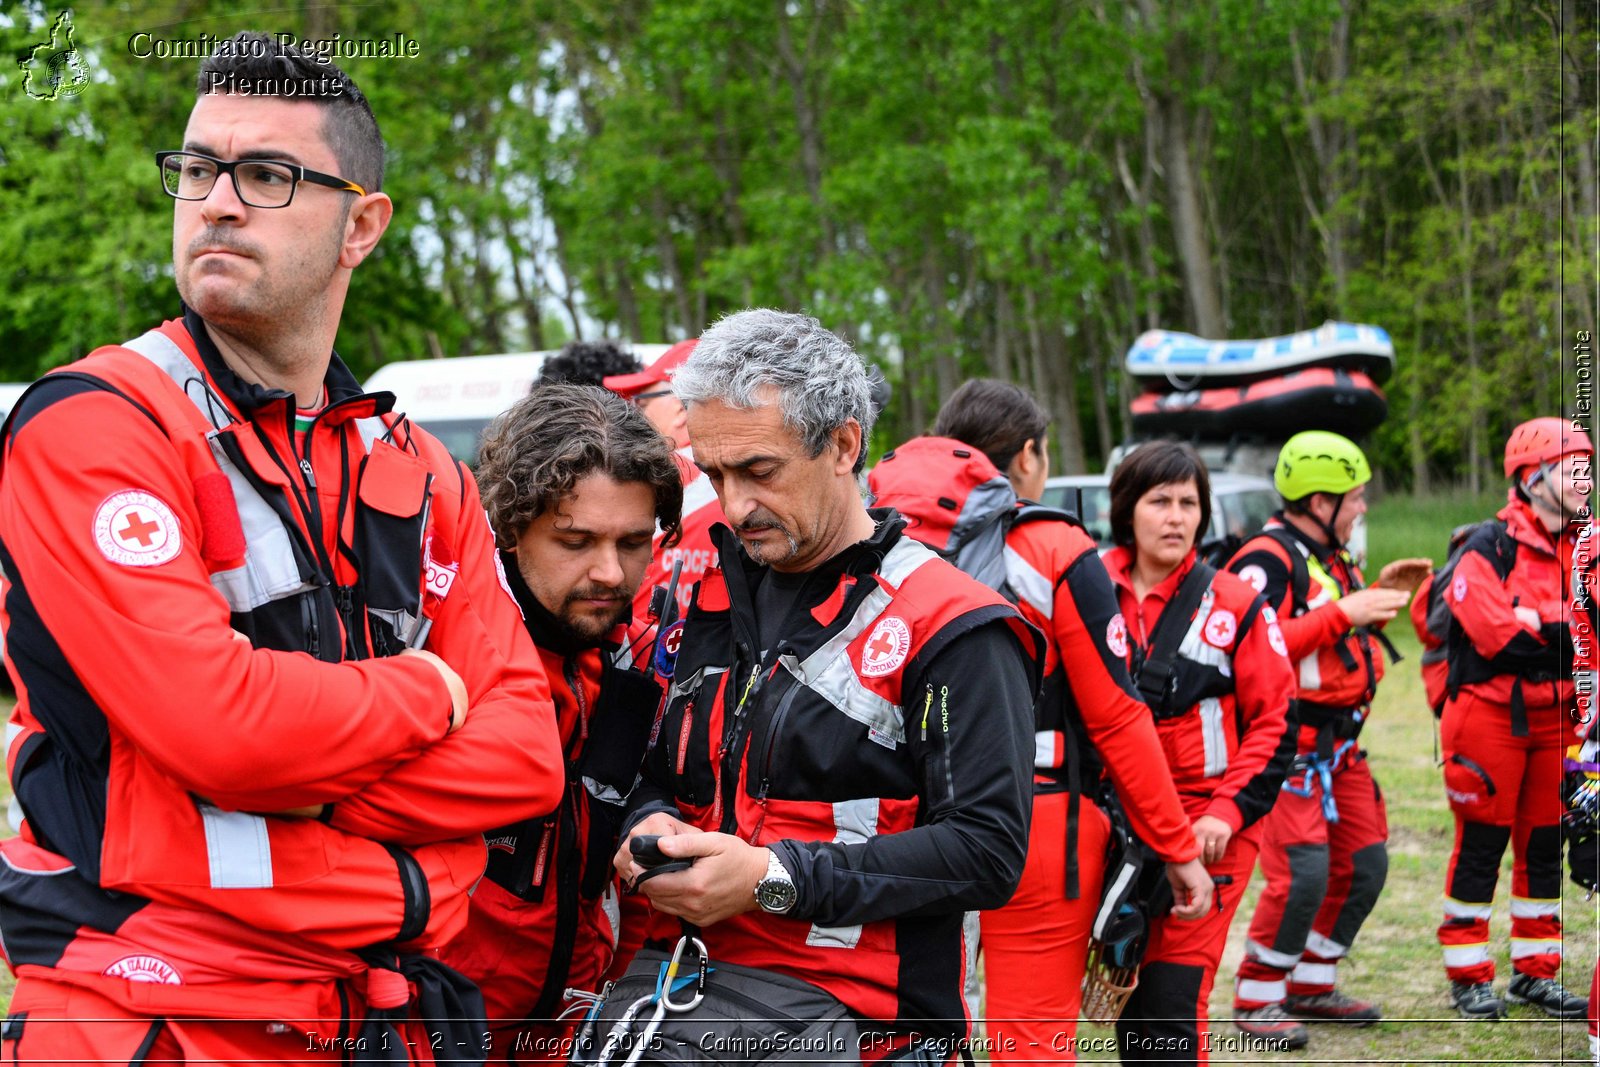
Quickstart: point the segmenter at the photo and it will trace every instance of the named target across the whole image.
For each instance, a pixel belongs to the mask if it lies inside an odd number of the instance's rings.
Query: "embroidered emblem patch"
[[[1204,636],[1208,643],[1220,648],[1226,648],[1233,640],[1236,633],[1237,621],[1233,613],[1225,609],[1216,609],[1211,614],[1204,627]]]
[[[108,560],[126,566],[146,567],[160,565],[176,557],[181,549],[180,525],[174,513],[166,503],[149,492],[127,489],[108,496],[98,508],[94,517],[93,532],[97,547]]]
[[[1451,591],[1453,600],[1458,603],[1464,602],[1467,588],[1467,582],[1465,576],[1457,574],[1454,578]]]
[[[1263,568],[1258,565],[1251,564],[1243,568],[1238,572],[1238,576],[1253,587],[1259,593],[1264,592],[1267,584],[1267,577]]]
[[[104,970],[104,976],[123,979],[128,981],[172,985],[182,985],[182,979],[176,969],[162,959],[148,955],[130,955],[115,961]]]
[[[908,625],[899,617],[889,616],[879,621],[870,634],[863,648],[861,659],[861,673],[869,677],[876,677],[890,674],[905,662],[910,648],[911,636]]]
[[[1119,613],[1112,617],[1107,626],[1105,634],[1105,641],[1108,648],[1113,655],[1119,659],[1126,659],[1128,652],[1127,627],[1124,616]]]
[[[1269,644],[1276,653],[1287,657],[1287,646],[1281,630],[1275,610],[1269,606],[1264,606],[1260,614],[1261,618],[1267,625],[1267,631]]]
[[[686,620],[678,619],[661,632],[654,654],[654,667],[658,676],[669,679],[674,676],[677,656],[681,645],[682,635]]]

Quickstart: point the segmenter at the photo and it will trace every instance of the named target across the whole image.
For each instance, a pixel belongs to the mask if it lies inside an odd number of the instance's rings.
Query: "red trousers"
[[[1445,705],[1441,725],[1445,789],[1455,820],[1455,841],[1446,878],[1443,921],[1437,930],[1447,973],[1452,981],[1476,983],[1493,980],[1496,971],[1489,952],[1490,915],[1503,853],[1509,841],[1513,851],[1511,922],[1511,954],[1514,971],[1540,978],[1556,976],[1562,957],[1561,892],[1562,888],[1561,759],[1567,740],[1564,714],[1556,707],[1529,709],[1527,736],[1513,737],[1509,708],[1464,691]]]
[[[341,1043],[337,1034],[310,1033],[298,1026],[267,1020],[223,1020],[159,1018],[136,1014],[93,990],[76,984],[24,974],[17,982],[0,1042],[0,1062],[26,1064],[92,1063],[97,1064],[246,1064],[251,1063],[312,1064],[345,1062],[352,1049]],[[419,1023],[403,1029],[409,1048],[402,1050],[412,1063],[433,1063],[431,1042]],[[262,1004],[263,1012],[271,1012],[272,1004]]]
[[[1221,859],[1206,868],[1218,880],[1216,906],[1205,918],[1186,922],[1166,916],[1154,919],[1137,985],[1116,1026],[1122,1062],[1169,1061],[1208,1063],[1208,1050],[1200,1035],[1205,1032],[1208,1019],[1207,1003],[1232,922],[1257,861],[1259,828],[1255,827],[1231,839]],[[1204,814],[1202,805],[1190,815]]]
[[[1018,889],[1006,907],[981,913],[981,938],[987,994],[986,1014],[993,1062],[1075,1062],[1076,1029],[1081,1003],[1081,988],[1093,917],[1099,903],[1109,825],[1103,813],[1086,798],[1081,798],[1077,845],[1079,897],[1071,900],[1065,898],[1067,794],[1036,795],[1026,865]]]
[[[1345,956],[1381,892],[1387,873],[1387,817],[1383,797],[1362,752],[1341,761],[1332,775],[1332,794],[1339,820],[1330,822],[1323,813],[1323,787],[1315,775],[1310,780],[1310,796],[1301,796],[1284,788],[1271,812],[1262,820],[1264,834],[1260,857],[1266,885],[1253,917],[1236,985],[1235,1009],[1252,1009],[1283,1000],[1286,995],[1312,996],[1335,988],[1337,962]],[[1297,774],[1286,785],[1300,786],[1303,780]]]

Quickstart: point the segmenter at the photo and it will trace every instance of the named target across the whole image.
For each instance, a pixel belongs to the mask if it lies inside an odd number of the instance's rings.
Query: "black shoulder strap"
[[[1262,534],[1272,539],[1282,547],[1289,558],[1291,570],[1291,615],[1303,614],[1306,609],[1311,579],[1306,555],[1301,545],[1289,531],[1281,527],[1262,529]]]
[[[1211,586],[1216,569],[1197,559],[1192,569],[1185,577],[1164,610],[1151,637],[1151,643],[1135,679],[1139,691],[1152,710],[1164,710],[1173,676],[1173,669],[1179,647],[1206,592]]]
[[[1068,510],[1030,502],[1025,502],[1008,516],[1010,525],[1015,526],[1034,521],[1046,520],[1066,522],[1083,530],[1083,525],[1075,513]]]
[[[1504,576],[1508,576],[1514,568],[1517,552],[1517,542],[1509,533],[1508,525],[1503,520],[1497,519],[1489,520],[1495,524],[1496,539],[1495,543],[1496,553],[1503,571]]]

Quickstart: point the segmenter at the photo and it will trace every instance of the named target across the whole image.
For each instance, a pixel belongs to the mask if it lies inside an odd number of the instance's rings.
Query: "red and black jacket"
[[[1384,670],[1384,652],[1371,631],[1353,628],[1337,600],[1364,587],[1363,576],[1347,552],[1318,544],[1283,519],[1281,513],[1270,520],[1262,533],[1244,543],[1226,568],[1241,577],[1273,607],[1298,676],[1297,709],[1301,730],[1301,751],[1312,751],[1325,730],[1342,739],[1358,735]],[[1327,582],[1304,577],[1313,564]]]
[[[903,520],[885,508],[874,512],[877,533],[816,570],[773,648],[761,650],[753,596],[766,571],[749,561],[725,526],[716,531],[725,570],[711,570],[698,587],[685,623],[659,736],[647,759],[644,780],[629,804],[629,825],[655,810],[670,811],[697,827],[731,833],[777,852],[796,880],[798,903],[785,917],[752,911],[703,930],[710,957],[781,972],[821,986],[858,1014],[892,1029],[944,1036],[964,1034],[962,913],[1004,904],[1022,875],[1031,805],[1032,707],[1037,687],[1038,636],[1004,600],[902,533]]]
[[[1583,535],[1581,524],[1570,524],[1552,536],[1528,504],[1513,497],[1498,514],[1500,524],[1484,523],[1469,535],[1442,597],[1452,617],[1446,640],[1448,692],[1452,697],[1464,690],[1509,709],[1513,736],[1527,736],[1527,715],[1571,706],[1574,699],[1573,682],[1572,593],[1577,544]],[[1513,610],[1520,606],[1536,610],[1542,622],[1537,632],[1524,625]]]
[[[1182,635],[1163,694],[1150,706],[1171,777],[1191,816],[1212,815],[1225,821],[1236,832],[1252,827],[1272,809],[1296,752],[1297,724],[1291,711],[1296,684],[1275,612],[1254,589],[1232,573],[1214,572],[1191,618],[1173,620]],[[1137,673],[1151,651],[1153,636],[1197,562],[1193,549],[1176,570],[1139,600],[1131,584],[1132,552],[1116,547],[1105,558],[1129,629],[1128,668]]]
[[[1148,709],[1135,691],[1126,666],[1128,627],[1094,540],[1080,527],[1067,522],[1037,521],[1013,526],[1006,536],[1005,560],[1008,586],[1016,595],[1023,615],[1046,634],[1045,680],[1036,711],[1035,787],[1042,793],[1065,791],[1072,776],[1068,753],[1075,749],[1086,762],[1078,774],[1079,782],[1091,787],[1102,771],[1108,775],[1134,832],[1165,862],[1187,862],[1199,853],[1190,825],[1166,768],[1149,758],[1159,745]]]
[[[626,798],[637,780],[662,694],[662,687],[646,670],[654,631],[642,625],[619,626],[600,643],[577,640],[536,598],[517,569],[515,555],[505,551],[501,561],[551,684],[564,756],[565,786],[560,804],[552,813],[488,832],[489,861],[485,877],[509,892],[522,909],[537,909],[546,917],[550,948],[544,960],[524,960],[526,967],[544,966],[546,977],[541,998],[527,1013],[531,1019],[553,1018],[560,1008],[573,947],[581,927],[579,910],[602,908],[601,898],[615,877],[612,866]],[[521,925],[532,926],[540,921],[523,918]],[[473,907],[486,906],[476,897]]]
[[[0,507],[7,664],[19,687],[7,752],[12,784],[25,816],[24,839],[71,861],[71,874],[114,905],[94,915],[48,917],[14,903],[26,891],[13,879],[0,888],[6,947],[30,946],[29,965],[64,967],[79,936],[115,937],[128,913],[155,901],[175,950],[184,931],[265,930],[297,948],[436,947],[459,931],[485,856],[482,830],[550,809],[561,790],[555,730],[548,687],[497,565],[490,533],[471,478],[436,441],[391,412],[391,394],[366,395],[335,356],[324,384],[329,398],[300,451],[293,442],[294,397],[246,383],[228,370],[194,314],[46,376],[19,402],[5,428]],[[450,695],[437,671],[418,658],[392,654],[422,637],[465,681],[471,702],[464,727],[448,734]],[[321,806],[321,819],[270,813]],[[128,984],[105,978],[107,996]]]

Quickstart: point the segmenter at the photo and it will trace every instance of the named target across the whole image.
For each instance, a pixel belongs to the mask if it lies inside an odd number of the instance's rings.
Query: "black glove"
[[[1593,892],[1600,884],[1600,834],[1592,830],[1581,834],[1568,833],[1568,860],[1571,877],[1575,884]]]

